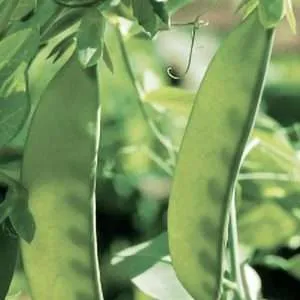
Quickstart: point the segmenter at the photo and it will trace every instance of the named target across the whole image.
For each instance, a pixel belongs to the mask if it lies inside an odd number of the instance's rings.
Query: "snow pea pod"
[[[264,29],[259,19],[256,9],[247,19],[237,26],[222,43],[211,63],[202,82],[195,99],[189,121],[182,142],[174,177],[168,212],[168,232],[170,252],[175,270],[180,281],[195,300],[214,300],[220,298],[221,284],[223,272],[223,261],[227,230],[230,201],[240,166],[243,151],[253,126],[255,117],[260,101],[266,71],[270,57],[273,35],[273,29]]]
[[[74,52],[71,57],[52,80],[42,95],[38,106],[34,114],[25,146],[21,177],[23,184],[29,192],[28,206],[33,216],[36,227],[35,234],[31,243],[21,242],[21,250],[25,272],[31,291],[33,300],[96,300],[103,299],[100,283],[99,276],[95,227],[95,184],[99,141],[100,111],[96,68],[82,69]]]

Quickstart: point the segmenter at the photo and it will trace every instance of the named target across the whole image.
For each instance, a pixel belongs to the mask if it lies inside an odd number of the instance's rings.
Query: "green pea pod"
[[[13,275],[16,263],[18,251],[18,238],[11,236],[2,229],[2,226],[0,226],[0,299],[4,299],[7,294]]]
[[[264,26],[266,28],[272,28],[276,26],[281,20],[284,16],[285,12],[284,4],[284,0],[259,0],[259,4],[258,8],[259,12],[259,17],[261,22]]]
[[[269,60],[273,38],[273,30],[266,30],[261,24],[256,10],[233,31],[221,45],[207,71],[196,97],[182,143],[175,172],[168,213],[168,231],[170,252],[175,270],[180,281],[195,300],[216,300],[220,296],[221,282],[223,271],[223,261],[228,221],[228,213],[230,201],[242,158],[242,154],[253,125],[256,113],[260,100],[266,71]]]
[[[97,252],[95,225],[95,184],[99,141],[100,111],[97,76],[95,67],[83,70],[74,52],[71,57],[49,84],[42,96],[33,117],[25,147],[21,176],[22,181],[29,194],[28,207],[33,216],[36,227],[35,234],[31,243],[21,242],[21,251],[26,275],[31,291],[33,300],[96,300],[103,299],[100,283]]]

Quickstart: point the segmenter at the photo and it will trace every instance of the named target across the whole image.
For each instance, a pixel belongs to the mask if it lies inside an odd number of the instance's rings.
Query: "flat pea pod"
[[[3,300],[7,294],[13,276],[18,254],[19,244],[18,239],[15,237],[10,235],[3,230],[0,225],[0,299]]]
[[[170,252],[174,268],[180,281],[195,300],[212,300],[219,299],[221,291],[221,283],[223,272],[223,262],[230,202],[242,158],[242,154],[251,131],[260,101],[265,75],[270,56],[273,39],[273,30],[266,30],[259,21],[257,9],[240,24],[229,35],[220,46],[207,71],[195,99],[189,121],[182,142],[174,177],[168,212],[168,233]]]
[[[95,68],[82,69],[74,52],[71,57],[52,80],[42,95],[37,108],[34,114],[25,146],[21,177],[23,184],[29,192],[28,207],[32,214],[35,222],[36,228],[35,234],[31,243],[21,242],[21,252],[23,260],[25,273],[28,280],[33,300],[96,300],[103,299],[100,283],[97,253],[95,226],[95,183],[99,142],[100,114],[97,73]]]

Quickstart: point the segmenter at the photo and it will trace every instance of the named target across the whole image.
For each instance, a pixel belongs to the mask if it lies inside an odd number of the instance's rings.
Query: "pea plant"
[[[159,33],[175,28],[170,16],[192,1],[184,0],[0,0],[0,124],[0,300],[24,299],[17,289],[16,266],[21,263],[25,275],[28,300],[104,300],[106,266],[102,271],[101,254],[101,232],[97,237],[96,223],[96,201],[101,185],[99,181],[105,176],[114,180],[133,168],[140,171],[150,162],[155,165],[157,172],[169,178],[172,182],[167,213],[167,229],[152,240],[113,253],[108,268],[112,274],[120,274],[144,293],[134,299],[222,300],[262,300],[260,279],[249,263],[261,263],[286,270],[296,277],[300,277],[299,256],[287,261],[273,255],[255,255],[254,249],[269,249],[296,238],[300,220],[297,202],[288,204],[278,197],[276,204],[270,200],[257,204],[249,201],[249,181],[267,199],[271,189],[296,192],[298,158],[295,154],[296,144],[291,141],[288,130],[284,130],[278,123],[259,110],[277,28],[283,19],[287,19],[292,32],[296,33],[296,23],[291,0],[243,0],[236,9],[240,20],[222,41],[214,56],[196,93],[166,86],[147,92],[134,66],[130,50],[130,41],[136,39],[148,48]],[[132,88],[128,97],[134,99],[134,110],[130,105],[123,114],[125,121],[117,141],[127,141],[116,151],[108,146],[115,137],[105,122],[127,106],[121,101],[127,94],[121,91],[116,100],[110,99],[109,92],[124,83]],[[285,226],[287,232],[269,234],[270,226],[266,227],[268,239],[256,238],[255,220],[260,227],[262,216],[266,211],[271,215],[269,223],[278,215],[278,226]],[[182,25],[192,30],[192,43],[187,67],[182,76],[187,74],[191,65],[196,31],[206,24],[199,15],[195,20]],[[164,117],[158,107],[168,111],[169,135],[159,121]],[[172,123],[179,115],[186,121],[180,130],[174,131]],[[181,79],[171,68],[159,68],[173,79]],[[146,165],[138,160],[141,154],[148,158]],[[142,120],[137,127],[135,121],[137,110]],[[139,181],[141,173],[137,172],[135,180]],[[271,172],[263,172],[269,166]],[[282,182],[291,185],[281,187]],[[214,10],[213,1],[209,9]]]

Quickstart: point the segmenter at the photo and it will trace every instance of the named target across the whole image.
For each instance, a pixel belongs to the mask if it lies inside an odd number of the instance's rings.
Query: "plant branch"
[[[246,299],[246,295],[244,285],[242,280],[242,276],[240,266],[239,259],[239,255],[238,251],[239,251],[237,224],[236,215],[235,192],[234,192],[232,197],[232,201],[230,209],[230,215],[228,235],[229,251],[230,256],[231,274],[231,280],[237,284],[237,288],[236,293],[235,300],[242,300]]]
[[[118,39],[126,70],[130,78],[135,90],[138,97],[138,103],[140,110],[147,125],[150,131],[161,144],[166,148],[173,163],[175,163],[176,159],[176,153],[173,146],[171,141],[162,134],[153,121],[148,115],[143,104],[144,92],[141,87],[138,83],[134,75],[126,48],[123,37],[120,30],[118,23],[116,29]]]

